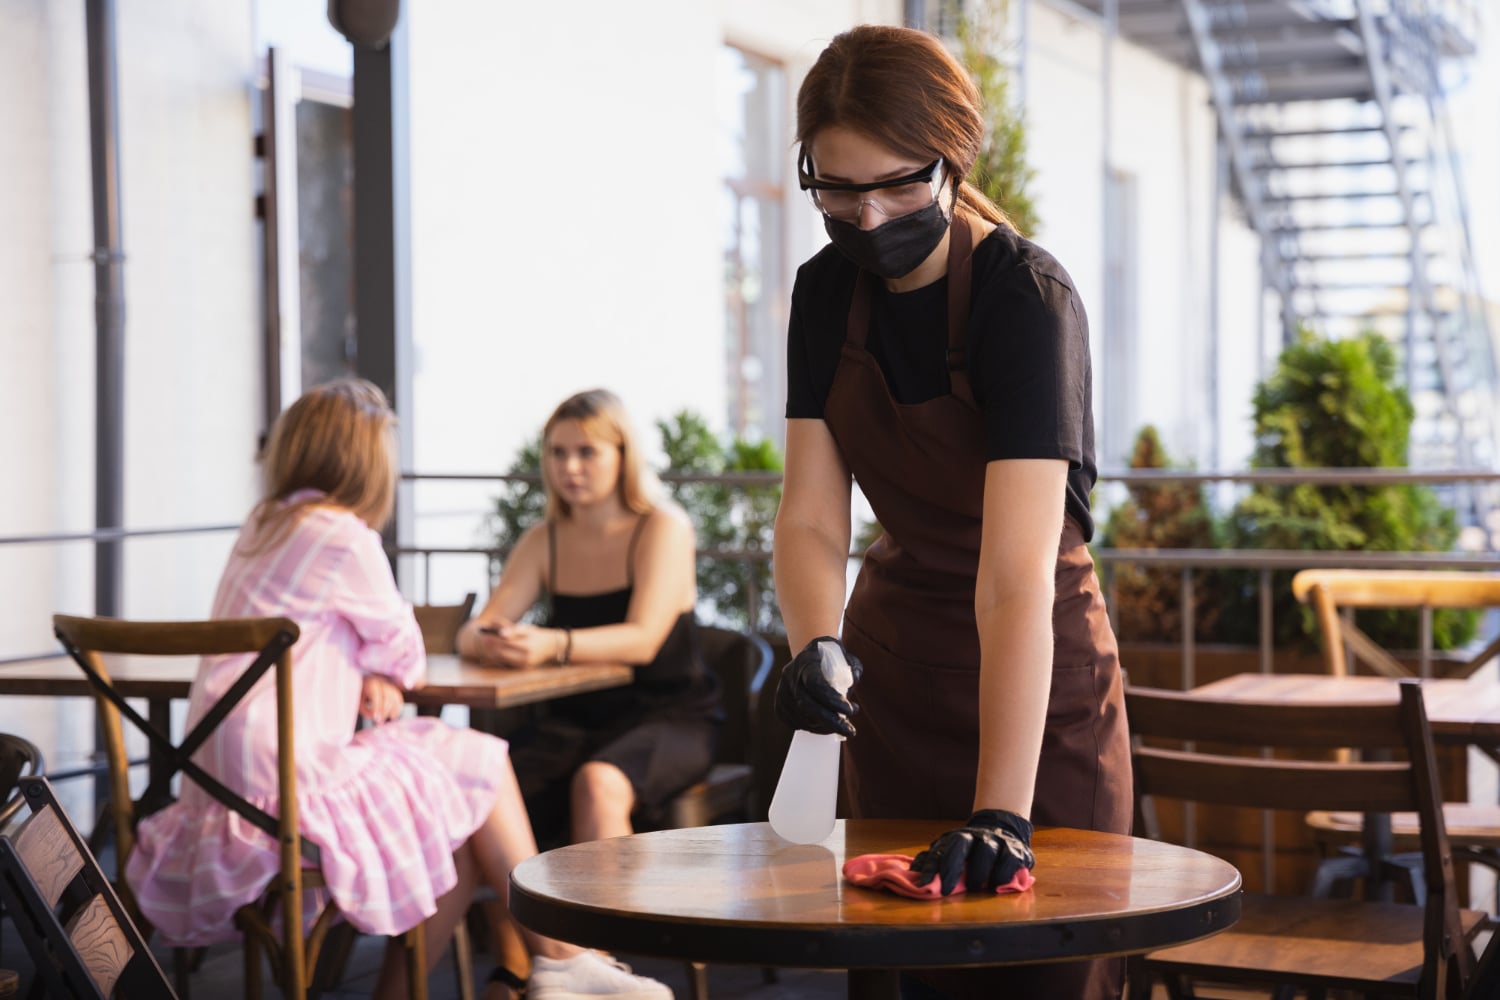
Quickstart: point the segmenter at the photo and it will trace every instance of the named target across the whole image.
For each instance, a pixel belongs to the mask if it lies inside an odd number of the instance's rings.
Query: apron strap
[[[973,236],[967,216],[957,216],[950,228],[948,262],[948,328],[947,365],[950,371],[966,371],[966,335],[971,302],[971,281]]]

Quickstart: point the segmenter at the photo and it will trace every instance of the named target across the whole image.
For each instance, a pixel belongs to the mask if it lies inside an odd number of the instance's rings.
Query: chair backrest
[[[1432,740],[1419,683],[1409,680],[1399,684],[1400,698],[1396,704],[1283,704],[1217,700],[1190,693],[1133,687],[1126,690],[1127,713],[1133,737],[1134,779],[1146,836],[1157,837],[1155,799],[1302,812],[1318,809],[1387,813],[1410,810],[1419,816],[1423,871],[1427,887],[1423,976],[1426,983],[1467,982],[1473,973],[1473,960],[1460,928],[1452,858],[1444,825]],[[1335,756],[1342,751],[1364,751],[1341,762]]]
[[[318,849],[301,837],[297,809],[291,648],[301,632],[295,622],[286,618],[231,619],[207,621],[138,621],[53,615],[54,632],[64,648],[86,673],[95,692],[99,723],[109,764],[111,809],[114,816],[119,871],[123,871],[133,845],[138,802],[155,804],[169,799],[171,777],[179,771],[220,802],[275,838],[281,849],[280,896],[283,931],[283,967],[289,990],[296,992],[305,973],[301,891],[304,861],[316,868]],[[123,698],[111,683],[104,655],[197,656],[254,653],[253,661],[207,714],[176,744]],[[233,792],[191,760],[193,755],[264,673],[274,667],[277,704],[279,816],[273,817]],[[138,801],[131,798],[122,716],[147,737],[155,767],[151,783]]]
[[[1430,676],[1432,655],[1432,612],[1436,609],[1486,609],[1500,607],[1500,573],[1393,570],[1314,569],[1297,572],[1291,586],[1298,600],[1313,607],[1318,623],[1325,667],[1332,676],[1347,675],[1350,653],[1379,673],[1396,679],[1411,676],[1410,670],[1354,623],[1354,612],[1359,609],[1417,609],[1421,611],[1420,676]],[[1496,637],[1480,652],[1457,670],[1466,676],[1500,653],[1500,636]]]
[[[759,635],[713,626],[701,626],[698,631],[705,662],[718,678],[725,717],[720,733],[717,763],[751,763],[755,712],[757,696],[771,668],[771,649]]]
[[[24,802],[19,783],[23,777],[41,775],[44,771],[43,757],[38,747],[30,741],[17,735],[0,733],[0,830],[4,830]]]
[[[18,784],[31,813],[12,835],[0,835],[0,898],[35,964],[37,977],[50,997],[98,1000],[116,995],[133,1000],[177,996],[129,914],[43,777],[22,777]]]
[[[757,696],[753,745],[753,786],[750,819],[762,821],[767,819],[769,807],[794,731],[778,718],[774,709],[775,693],[781,670],[790,662],[792,654],[783,635],[771,642],[773,661],[772,667]]]
[[[459,604],[442,605],[430,604],[414,605],[413,609],[423,637],[425,650],[428,654],[450,654],[456,652],[458,630],[470,617],[477,595],[471,591]]]

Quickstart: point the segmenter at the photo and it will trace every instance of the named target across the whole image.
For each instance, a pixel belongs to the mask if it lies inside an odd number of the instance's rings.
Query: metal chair
[[[103,1000],[110,997],[176,999],[176,994],[130,915],[43,777],[29,776],[18,779],[21,798],[31,811],[13,834],[0,835],[0,898],[33,960],[37,978],[46,995],[61,1000]]]
[[[45,770],[43,756],[40,750],[34,743],[17,735],[0,733],[0,830],[4,830],[18,813],[25,801],[19,785],[20,779],[42,775]]]

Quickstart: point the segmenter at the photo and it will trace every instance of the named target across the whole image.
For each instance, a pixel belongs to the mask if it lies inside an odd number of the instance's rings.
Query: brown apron
[[[844,745],[845,780],[851,811],[859,817],[952,819],[958,826],[970,814],[977,777],[980,649],[974,606],[979,560],[986,460],[983,422],[970,388],[964,354],[970,299],[971,248],[988,230],[961,214],[949,231],[948,354],[951,393],[914,405],[894,400],[876,360],[867,350],[871,276],[860,272],[849,311],[847,335],[825,408],[825,423],[885,532],[866,555],[844,617],[844,643],[865,665],[856,690],[858,735]],[[1059,541],[1053,623],[1055,642],[1051,691],[1031,818],[1035,823],[1128,833],[1132,819],[1129,749],[1117,648],[1081,527],[1068,516]],[[1119,996],[1124,961],[1104,960],[923,976],[954,996],[1091,998]],[[1039,869],[1036,892],[1046,892],[1046,871]]]

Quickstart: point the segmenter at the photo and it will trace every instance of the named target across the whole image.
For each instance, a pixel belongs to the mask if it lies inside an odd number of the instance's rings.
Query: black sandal
[[[526,994],[527,982],[504,966],[496,966],[487,979],[490,983],[501,983],[511,990],[516,1000],[523,1000]]]

